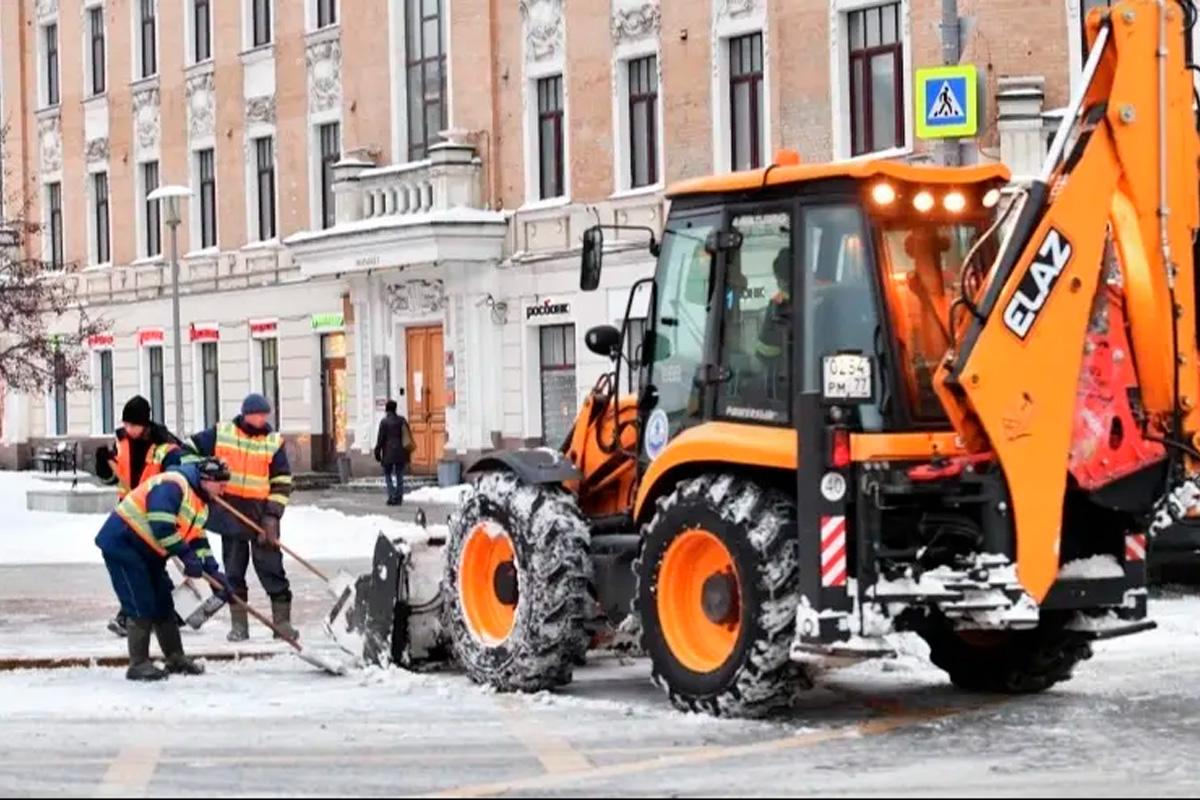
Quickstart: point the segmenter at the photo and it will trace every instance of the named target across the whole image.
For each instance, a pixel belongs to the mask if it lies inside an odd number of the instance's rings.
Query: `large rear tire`
[[[709,474],[681,483],[672,493],[659,500],[655,516],[645,528],[641,555],[635,566],[638,582],[637,607],[642,623],[642,643],[653,662],[653,677],[678,709],[721,716],[758,718],[791,705],[798,691],[812,687],[801,667],[790,660],[799,598],[795,502],[782,493],[727,474]]]
[[[571,682],[574,665],[582,661],[590,643],[586,623],[591,573],[588,525],[571,495],[556,486],[531,486],[507,471],[484,474],[460,510],[451,518],[443,587],[446,594],[443,623],[455,656],[473,680],[501,691],[534,692],[559,687]]]
[[[957,632],[945,621],[936,621],[918,631],[931,649],[930,661],[948,674],[954,686],[966,691],[984,693],[1018,695],[1039,693],[1071,678],[1075,666],[1093,655],[1090,644],[1079,634],[1064,629],[1065,620],[1053,618],[1043,621],[1037,629],[1023,631],[989,632]]]

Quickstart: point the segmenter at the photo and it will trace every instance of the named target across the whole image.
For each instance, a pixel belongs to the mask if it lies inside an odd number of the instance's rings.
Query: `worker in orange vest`
[[[204,529],[208,514],[207,499],[220,495],[230,477],[227,466],[215,458],[173,468],[148,480],[129,493],[109,516],[94,541],[102,553],[115,592],[127,617],[129,663],[126,678],[137,681],[161,680],[169,674],[201,675],[205,668],[185,655],[172,597],[173,586],[164,566],[168,558],[178,558],[187,578],[200,579],[207,574],[222,588],[216,593],[228,601],[232,591],[211,551]],[[151,632],[156,636],[166,662],[165,672],[154,665],[149,654]]]
[[[103,484],[117,486],[118,501],[123,500],[133,489],[169,468],[180,464],[182,451],[176,438],[163,425],[153,422],[151,405],[144,397],[137,395],[130,399],[123,408],[121,428],[116,431],[114,445],[97,447],[95,456],[96,474]],[[119,611],[107,626],[111,632],[122,637],[126,635],[126,617]]]
[[[208,529],[223,536],[222,552],[225,568],[237,596],[244,600],[249,597],[245,577],[251,558],[263,588],[270,598],[274,625],[291,639],[299,636],[291,621],[292,595],[279,548],[280,521],[289,501],[293,481],[282,436],[270,426],[271,404],[263,395],[255,393],[245,397],[240,415],[231,422],[220,423],[191,437],[190,448],[200,456],[217,457],[229,465],[231,477],[224,499],[239,512],[257,525],[261,534],[218,506],[213,509]],[[231,630],[227,638],[235,643],[249,638],[248,613],[239,605],[231,606]]]

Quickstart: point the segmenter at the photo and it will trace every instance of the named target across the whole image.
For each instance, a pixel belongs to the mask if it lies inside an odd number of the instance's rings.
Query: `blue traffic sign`
[[[977,71],[973,64],[917,70],[917,137],[925,139],[975,136],[978,130],[978,100]]]

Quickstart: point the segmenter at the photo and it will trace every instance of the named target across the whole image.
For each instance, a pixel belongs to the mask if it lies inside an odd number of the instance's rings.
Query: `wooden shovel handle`
[[[245,610],[251,616],[263,624],[277,636],[299,652],[303,652],[301,645],[294,639],[283,633],[271,620],[251,606],[236,594],[230,594],[232,602]],[[204,572],[203,578],[215,589],[222,592],[226,591],[226,587],[209,574]]]
[[[260,536],[265,536],[265,531],[261,526],[239,511],[221,497],[210,498],[254,532]],[[330,579],[323,572],[280,541],[274,544],[283,552],[298,562],[325,583],[330,583]]]

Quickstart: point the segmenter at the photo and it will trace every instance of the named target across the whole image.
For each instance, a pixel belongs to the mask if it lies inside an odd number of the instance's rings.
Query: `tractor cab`
[[[972,249],[993,220],[1008,173],[1000,166],[950,170],[882,162],[813,166],[793,165],[687,182],[672,188],[670,214],[661,238],[656,274],[650,283],[651,311],[642,342],[624,342],[632,327],[588,337],[602,342],[605,353],[640,353],[642,434],[639,457],[648,469],[679,433],[710,420],[784,430],[801,427],[798,398],[812,395],[837,429],[857,434],[946,429],[949,422],[933,388],[933,374],[951,346],[955,315],[971,314],[963,283],[979,282],[996,254],[993,238]],[[582,288],[597,287],[603,256],[603,228],[593,228],[584,241]]]

